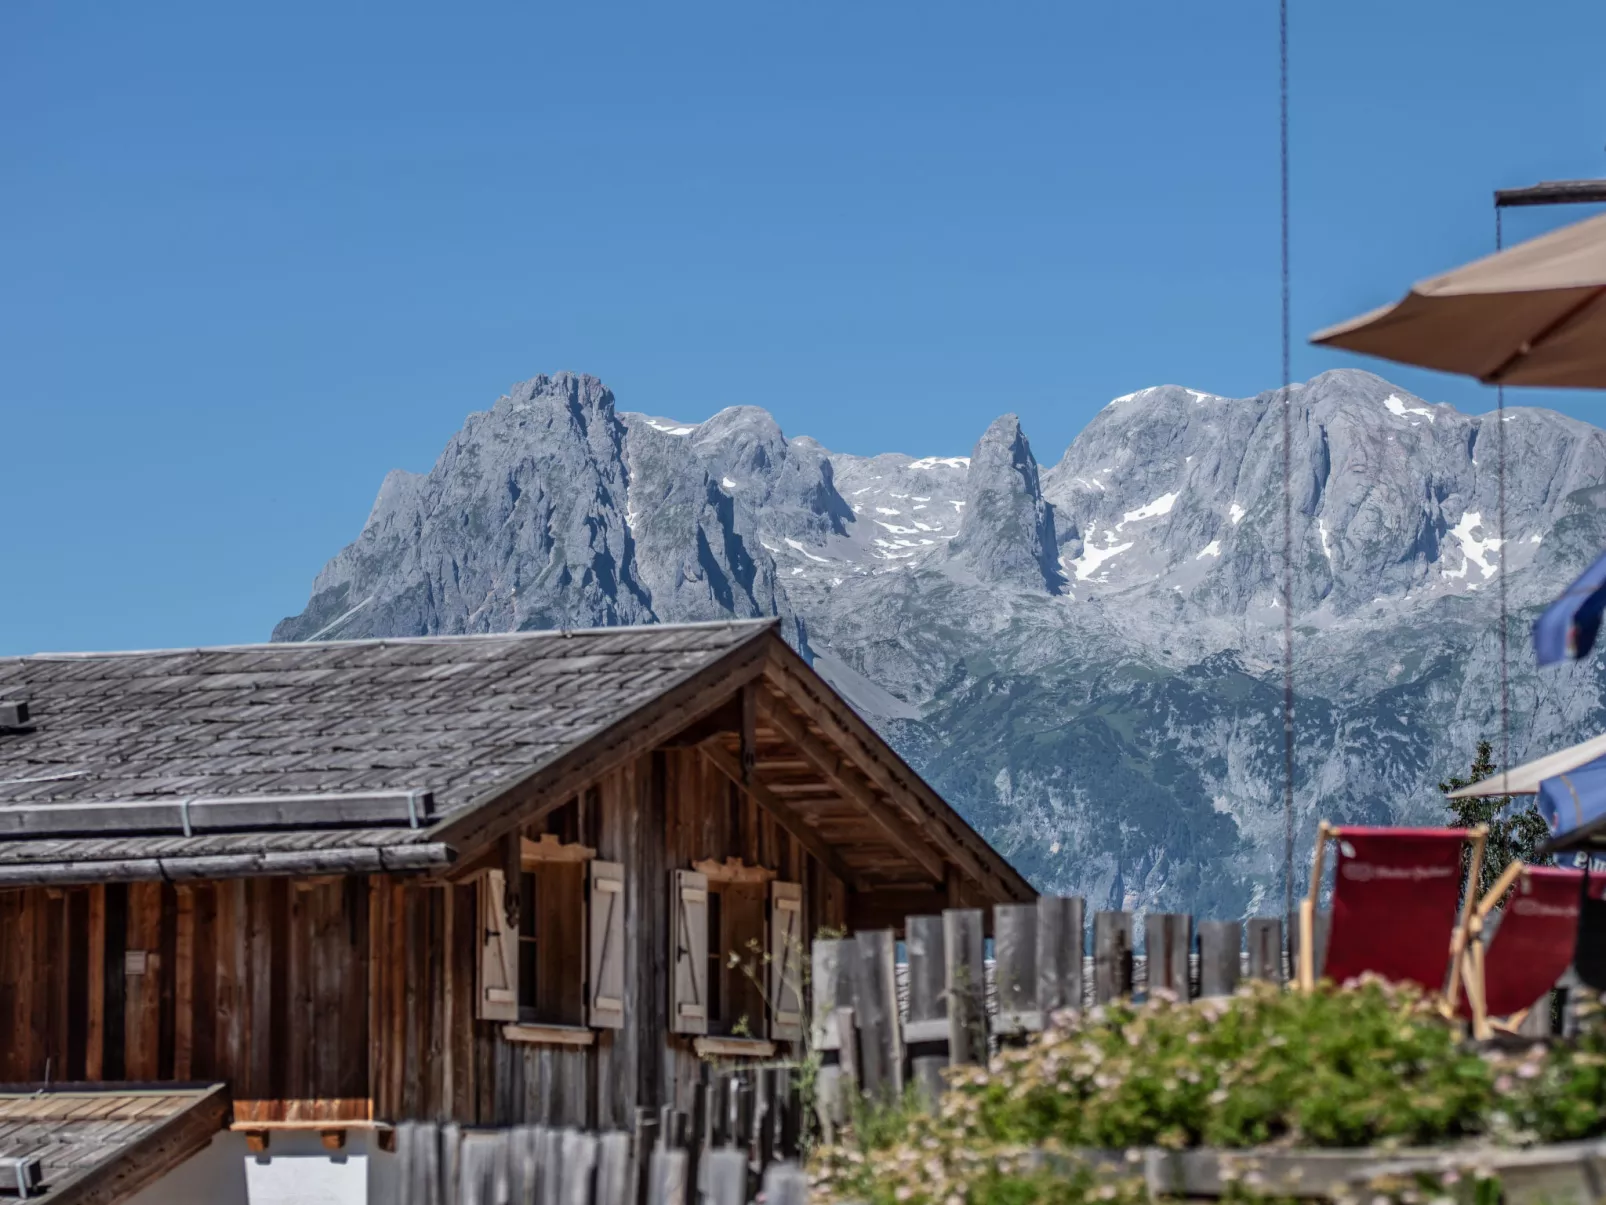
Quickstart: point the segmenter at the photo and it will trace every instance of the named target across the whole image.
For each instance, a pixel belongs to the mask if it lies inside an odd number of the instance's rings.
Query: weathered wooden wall
[[[805,934],[847,924],[847,886],[823,869],[773,818],[691,748],[668,748],[635,759],[526,832],[553,831],[625,866],[625,1027],[599,1030],[590,1048],[509,1042],[498,1023],[475,1020],[480,937],[474,881],[447,883],[418,877],[270,878],[187,885],[141,883],[0,892],[0,1079],[16,1082],[52,1080],[227,1080],[231,1085],[237,1122],[446,1119],[478,1124],[542,1123],[628,1129],[639,1105],[688,1107],[700,1071],[690,1038],[668,1033],[669,870],[733,858],[802,885]]]
[[[350,877],[315,881],[267,879],[184,886],[147,882],[0,893],[0,1074],[9,1081],[229,1080],[238,1120],[360,1119],[368,1116],[367,988],[369,883]]]

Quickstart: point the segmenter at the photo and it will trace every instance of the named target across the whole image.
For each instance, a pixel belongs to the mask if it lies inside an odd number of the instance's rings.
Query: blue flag
[[[1580,659],[1588,655],[1595,645],[1606,608],[1606,554],[1594,563],[1554,602],[1543,612],[1533,628],[1533,641],[1538,663],[1542,665],[1554,664],[1568,658]]]

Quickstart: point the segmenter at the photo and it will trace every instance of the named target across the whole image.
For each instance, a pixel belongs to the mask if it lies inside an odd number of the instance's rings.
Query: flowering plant
[[[1369,977],[1342,987],[1324,985],[1308,995],[1254,983],[1232,997],[1186,1004],[1163,998],[1141,1006],[1124,1002],[1056,1016],[1047,1030],[1023,1047],[1003,1049],[987,1067],[956,1068],[949,1073],[949,1091],[929,1113],[905,1103],[816,1154],[813,1172],[822,1196],[888,1205],[1057,1205],[1142,1199],[1144,1182],[1133,1166],[1085,1159],[1087,1150],[1136,1153],[1139,1148],[1374,1147],[1424,1146],[1474,1139],[1511,1144],[1579,1138],[1606,1131],[1606,1023],[1586,1026],[1577,1043],[1508,1052],[1479,1051],[1415,989]],[[1235,1188],[1252,1197],[1253,1184]]]

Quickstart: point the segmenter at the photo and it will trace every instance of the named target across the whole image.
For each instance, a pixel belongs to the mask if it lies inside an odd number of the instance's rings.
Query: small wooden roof
[[[1032,889],[781,640],[774,620],[477,636],[297,643],[132,653],[43,655],[0,659],[0,703],[27,703],[27,720],[0,728],[0,883],[386,871],[442,865],[482,847],[598,776],[712,718],[749,689],[758,709],[758,762],[743,783],[838,875],[856,885],[940,885],[955,874],[983,901],[1033,898]],[[710,759],[741,779],[740,744],[728,725],[711,727],[704,748]]]
[[[229,1119],[229,1097],[225,1085],[33,1084],[0,1086],[0,1156],[37,1156],[42,1166],[42,1199],[62,1205],[111,1205],[146,1187],[208,1145]]]

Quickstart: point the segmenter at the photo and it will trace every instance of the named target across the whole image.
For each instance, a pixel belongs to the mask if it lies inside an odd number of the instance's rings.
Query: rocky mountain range
[[[1016,416],[997,418],[966,457],[848,456],[784,433],[764,409],[736,406],[699,423],[624,411],[595,377],[566,374],[531,379],[468,420],[427,474],[389,473],[360,535],[318,574],[307,609],[274,628],[277,641],[774,616],[812,663],[1041,888],[1085,894],[1094,906],[1177,909],[1225,918],[1280,906],[1283,839],[1281,700],[1282,441],[1278,391],[1238,400],[1166,385],[1112,400],[1049,469],[1041,467]],[[1478,737],[1500,741],[1496,420],[1419,399],[1366,372],[1330,371],[1292,389],[1297,825],[1306,850],[1320,816],[1350,823],[1433,822],[1444,816],[1436,782],[1469,764]],[[1535,611],[1606,545],[1606,432],[1543,409],[1510,408],[1505,419],[1512,760],[1532,756],[1606,727],[1606,682],[1596,661],[1537,671],[1527,641]]]

